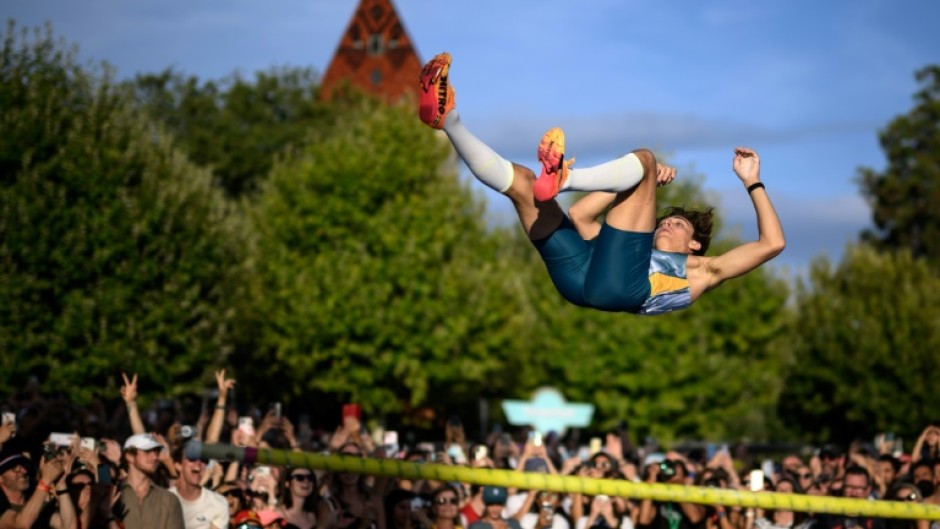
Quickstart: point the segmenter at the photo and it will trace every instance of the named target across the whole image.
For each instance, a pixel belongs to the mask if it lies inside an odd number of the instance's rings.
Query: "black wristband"
[[[763,183],[761,182],[757,182],[747,187],[747,190],[749,194],[755,190],[756,189],[765,187]]]
[[[69,493],[69,490],[67,489],[63,490],[56,490],[55,493],[58,496],[64,495]]]

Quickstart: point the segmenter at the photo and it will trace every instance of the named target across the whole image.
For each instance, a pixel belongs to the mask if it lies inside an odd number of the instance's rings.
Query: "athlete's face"
[[[654,235],[654,244],[657,250],[663,251],[681,253],[691,253],[700,247],[699,243],[692,238],[694,233],[692,224],[685,218],[677,216],[671,216],[661,220]]]

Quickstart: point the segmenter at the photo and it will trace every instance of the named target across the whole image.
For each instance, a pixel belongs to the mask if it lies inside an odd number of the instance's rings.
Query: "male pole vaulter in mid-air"
[[[585,169],[571,169],[572,160],[564,160],[565,142],[562,130],[553,127],[543,137],[536,153],[543,168],[538,179],[530,169],[505,160],[466,129],[455,109],[455,92],[448,79],[451,56],[442,52],[426,64],[421,72],[419,115],[424,124],[444,131],[477,180],[510,198],[526,233],[540,254],[559,293],[572,304],[601,310],[653,315],[684,309],[706,292],[718,287],[725,281],[751,271],[779,254],[786,247],[782,227],[760,178],[760,160],[755,150],[736,147],[732,168],[751,196],[756,213],[759,233],[758,240],[740,245],[719,256],[705,256],[711,236],[713,210],[696,211],[673,207],[657,220],[656,189],[673,181],[676,169],[658,163],[651,151],[641,148],[613,161]],[[554,197],[561,191],[591,191],[574,204],[566,217]],[[603,224],[596,219],[606,210]]]

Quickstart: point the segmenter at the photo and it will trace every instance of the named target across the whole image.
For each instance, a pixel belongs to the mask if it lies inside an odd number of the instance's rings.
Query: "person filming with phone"
[[[32,461],[14,448],[9,446],[0,451],[0,527],[51,527],[55,529],[77,529],[78,525],[75,508],[65,483],[65,476],[74,456],[70,455],[65,448],[48,445],[60,450],[47,451],[38,472],[38,481],[33,482],[34,468]]]
[[[640,503],[636,524],[636,529],[690,529],[700,527],[705,518],[705,509],[703,505],[681,502],[660,502],[649,499],[643,499]],[[648,465],[646,469],[647,475],[645,480],[649,483],[658,483],[674,485],[689,485],[688,471],[684,463],[680,460],[666,459],[660,462]]]

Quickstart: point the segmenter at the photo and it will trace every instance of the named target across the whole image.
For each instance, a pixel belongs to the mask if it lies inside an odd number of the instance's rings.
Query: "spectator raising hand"
[[[0,428],[0,447],[1,447],[14,436],[15,436],[17,428],[15,421],[10,421],[8,422],[4,422]]]
[[[236,381],[230,378],[226,378],[226,373],[224,369],[215,371],[215,377],[217,382],[218,392],[217,401],[204,440],[205,444],[213,444],[218,443],[221,433],[225,417],[228,392],[235,387]]]
[[[138,391],[137,386],[138,377],[135,372],[130,379],[125,373],[121,373],[124,383],[120,390],[121,396],[124,401],[127,408],[131,429],[134,434],[141,434],[147,432],[142,419],[137,404]]]
[[[121,462],[121,447],[119,443],[112,439],[102,439],[101,444],[102,448],[101,453],[108,461],[118,466]]]
[[[332,451],[337,451],[343,446],[348,443],[353,443],[358,446],[362,446],[361,426],[360,419],[354,414],[344,414],[342,423],[337,429],[331,437],[329,442],[329,446]]]
[[[925,428],[918,438],[912,452],[912,461],[916,462],[922,459],[935,459],[940,457],[940,428],[936,423],[932,423]]]

